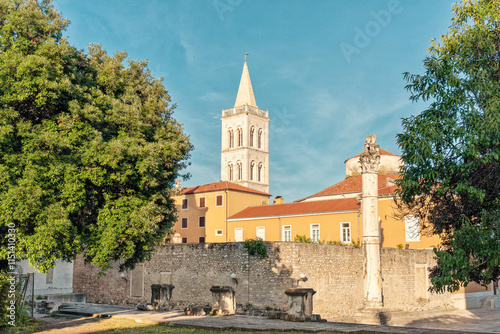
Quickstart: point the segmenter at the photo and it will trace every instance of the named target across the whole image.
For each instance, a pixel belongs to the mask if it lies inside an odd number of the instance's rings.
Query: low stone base
[[[368,308],[364,309],[359,309],[355,316],[355,320],[357,323],[377,325],[391,325],[391,315],[389,310],[381,308]]]
[[[47,314],[58,311],[59,306],[65,303],[86,303],[86,293],[69,293],[67,294],[57,294],[39,295],[35,302],[36,313]]]
[[[218,316],[226,316],[235,315],[235,310],[219,309],[217,310],[212,311],[213,315]]]
[[[313,314],[305,316],[290,314],[280,311],[269,311],[267,317],[269,319],[276,319],[288,321],[299,322],[326,322],[326,319],[321,319],[321,316],[318,314]]]

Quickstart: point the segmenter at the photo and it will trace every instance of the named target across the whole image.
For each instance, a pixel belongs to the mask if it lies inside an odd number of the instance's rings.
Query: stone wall
[[[32,266],[30,265],[28,260],[24,259],[16,263],[20,268],[20,273],[35,273],[34,278],[34,291],[35,295],[61,294],[72,293],[73,263],[57,260],[55,267],[51,269],[45,274],[38,271]]]
[[[381,268],[383,281],[382,285],[385,307],[392,309],[414,311],[419,310],[439,308],[453,307],[453,299],[451,293],[439,294],[427,292],[430,284],[428,277],[428,268],[435,265],[434,252],[430,249],[409,249],[381,248]]]
[[[269,258],[262,259],[258,256],[249,256],[242,243],[196,244],[174,244],[162,246],[143,267],[143,274],[137,268],[135,273],[127,272],[122,279],[116,265],[98,279],[98,269],[84,264],[81,258],[76,259],[74,267],[73,291],[87,293],[87,302],[132,305],[142,302],[151,302],[151,284],[160,283],[168,283],[175,285],[172,301],[180,308],[189,305],[204,305],[211,304],[210,287],[214,285],[230,285],[236,290],[236,303],[245,306],[249,304],[256,308],[265,308],[286,309],[287,301],[284,291],[292,287],[303,287],[312,288],[317,291],[314,297],[314,312],[324,317],[341,317],[352,316],[363,304],[363,265],[361,248],[332,245],[299,243],[266,242]],[[426,292],[427,277],[423,281],[417,276],[433,263],[433,251],[425,250],[381,249],[384,302],[388,308],[411,310],[445,307],[451,303],[451,294],[431,295]],[[136,291],[143,284],[142,296],[131,297],[132,290]],[[298,281],[302,272],[307,278],[306,282]],[[236,274],[237,283],[231,277],[232,272]],[[143,283],[138,281],[138,277],[144,277]]]

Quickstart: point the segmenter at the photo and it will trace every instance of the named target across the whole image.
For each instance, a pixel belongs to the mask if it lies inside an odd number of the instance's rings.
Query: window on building
[[[216,206],[222,206],[223,204],[223,195],[217,195],[216,198]]]
[[[237,129],[238,141],[238,147],[244,146],[243,145],[243,130],[240,128]]]
[[[257,146],[260,150],[262,147],[262,129],[259,129],[258,134],[257,142]]]
[[[265,241],[265,227],[263,226],[261,226],[256,228],[256,238]]]
[[[242,180],[243,176],[242,169],[242,163],[240,162],[237,163],[238,175],[238,180]]]
[[[182,239],[182,243],[187,243],[187,237],[183,237]]]
[[[310,237],[311,241],[316,243],[320,241],[320,225],[318,224],[311,224],[310,227]]]
[[[204,197],[200,197],[199,200],[199,207],[201,208],[205,208],[206,204],[205,205],[206,201],[206,198]]]
[[[259,164],[257,170],[257,181],[260,182],[262,181],[262,164]]]
[[[217,236],[221,236],[223,235],[223,231],[222,229],[219,229],[215,230],[215,235]]]
[[[255,167],[255,163],[253,160],[250,164],[250,171],[249,176],[250,180],[254,180],[254,173]]]
[[[185,229],[188,228],[188,219],[187,217],[183,217],[181,220],[181,228]]]
[[[199,243],[205,243],[205,237],[199,237]]]
[[[291,227],[290,225],[286,225],[284,226],[283,227],[283,241],[287,242],[291,242]]]
[[[205,216],[201,216],[203,217],[199,217],[199,226],[200,228],[204,228],[205,226]]]
[[[182,199],[182,205],[181,207],[183,210],[188,209],[188,200],[189,199],[186,198]]]
[[[243,242],[243,228],[235,228],[235,242]]]
[[[250,130],[249,145],[251,147],[255,146],[254,145],[254,137],[255,129],[253,126]]]
[[[233,181],[233,166],[234,165],[230,164],[229,163],[228,168],[229,181]]]
[[[351,233],[350,222],[345,222],[341,223],[341,242],[346,243],[350,243],[351,241]]]
[[[229,148],[233,148],[234,146],[234,134],[233,130],[229,130],[228,132],[229,140]]]
[[[420,230],[419,217],[415,215],[409,215],[405,216],[405,229],[406,241],[409,242],[416,241],[420,241]]]

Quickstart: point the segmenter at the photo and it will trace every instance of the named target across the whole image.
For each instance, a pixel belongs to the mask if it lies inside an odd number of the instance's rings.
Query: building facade
[[[172,229],[172,234],[168,237],[172,243],[183,243],[228,242],[227,229],[227,217],[249,206],[258,206],[268,204],[270,194],[259,191],[228,181],[221,181],[183,189],[180,194],[174,198],[176,206],[178,218]]]
[[[363,214],[361,196],[363,184],[359,160],[360,154],[345,161],[347,178],[317,193],[292,203],[270,205],[265,207],[259,206],[247,208],[229,217],[228,222],[228,228],[229,242],[240,241],[250,238],[259,237],[267,241],[305,241],[357,245],[361,244]],[[378,215],[381,247],[420,248],[431,248],[437,246],[441,240],[435,235],[429,236],[422,233],[418,218],[408,215],[404,217],[399,214],[395,197],[396,186],[394,181],[399,177],[400,157],[380,148],[380,167],[378,171]]]

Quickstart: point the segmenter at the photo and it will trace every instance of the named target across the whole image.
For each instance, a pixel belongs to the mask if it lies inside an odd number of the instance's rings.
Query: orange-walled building
[[[270,194],[239,185],[235,183],[227,181],[221,181],[187,188],[182,190],[180,195],[174,198],[178,215],[178,219],[172,229],[171,242],[180,243],[227,242],[227,217],[249,206],[255,206],[268,204]]]

